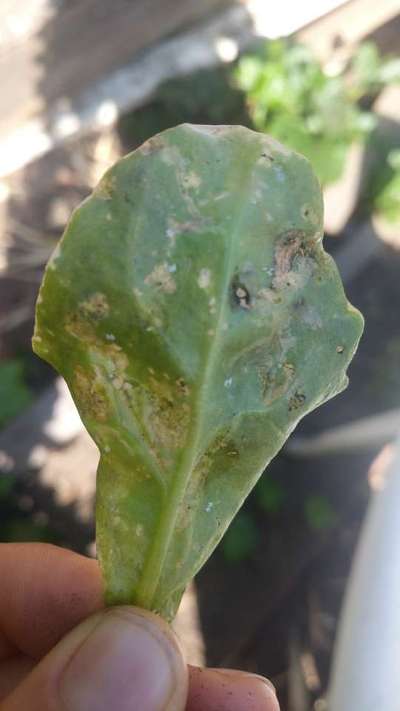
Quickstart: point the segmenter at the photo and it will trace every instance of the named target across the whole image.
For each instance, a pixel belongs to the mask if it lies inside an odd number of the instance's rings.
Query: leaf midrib
[[[220,307],[215,327],[215,334],[211,342],[207,357],[202,381],[198,391],[197,405],[192,427],[188,435],[188,441],[192,441],[192,445],[188,448],[183,457],[179,469],[175,475],[172,488],[161,516],[157,532],[140,580],[136,588],[135,600],[137,604],[155,609],[155,598],[165,562],[181,508],[192,472],[198,460],[199,454],[199,446],[203,436],[206,419],[206,410],[204,406],[215,367],[215,361],[219,352],[222,335],[222,327],[225,321],[227,305],[229,301],[229,288],[234,260],[236,253],[237,239],[241,229],[244,213],[248,202],[247,198],[252,179],[254,166],[251,162],[249,168],[246,164],[246,175],[241,185],[245,184],[247,188],[240,191],[244,194],[234,222],[235,226],[230,238],[224,266],[225,277],[222,284],[220,296]]]

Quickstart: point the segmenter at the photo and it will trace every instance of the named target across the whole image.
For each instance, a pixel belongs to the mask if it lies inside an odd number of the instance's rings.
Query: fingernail
[[[114,709],[121,711],[131,711],[135,709],[142,711],[157,711],[168,707],[169,701],[179,680],[180,655],[173,642],[148,617],[128,608],[115,608],[106,612],[70,660],[60,680],[60,694],[67,711],[107,711]]]

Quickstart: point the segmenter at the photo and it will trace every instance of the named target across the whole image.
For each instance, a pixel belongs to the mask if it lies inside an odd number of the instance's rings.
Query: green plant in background
[[[230,563],[238,563],[250,557],[255,550],[259,539],[259,532],[255,521],[251,513],[244,511],[240,511],[227,531],[222,541],[222,551],[225,559]]]
[[[266,136],[238,126],[193,126],[185,124],[155,136],[108,171],[93,194],[73,214],[62,241],[48,264],[38,300],[33,348],[66,378],[84,423],[101,450],[97,491],[97,544],[109,603],[136,603],[172,619],[186,585],[209,556],[263,470],[303,416],[347,386],[346,371],[362,331],[362,316],[348,304],[335,264],[322,248],[322,194],[308,161]]]
[[[255,490],[256,499],[257,503],[261,509],[269,514],[279,514],[281,511],[285,502],[286,494],[284,487],[280,483],[269,476],[266,475],[260,479]]]
[[[3,426],[23,411],[32,402],[32,395],[30,390],[25,381],[24,365],[22,361],[17,359],[6,361],[0,363],[0,427]]]
[[[392,58],[382,58],[377,47],[373,42],[364,42],[356,49],[348,70],[349,77],[348,84],[351,98],[356,101],[366,97],[374,98],[385,86],[400,82],[400,58],[396,57]]]
[[[400,149],[396,149],[389,152],[387,158],[387,164],[390,171],[390,176],[376,196],[372,203],[373,210],[379,215],[383,217],[388,223],[395,224],[400,224]]]
[[[387,84],[400,79],[399,60],[382,61],[374,44],[368,43],[361,45],[347,69],[332,77],[315,58],[307,47],[279,40],[265,44],[261,51],[243,57],[239,62],[235,75],[238,86],[246,93],[250,112],[256,128],[269,133],[306,156],[312,164],[321,183],[325,185],[338,179],[343,172],[348,148],[354,140],[364,140],[376,124],[372,112],[361,109],[357,102],[364,96],[373,94]]]
[[[7,474],[2,473],[0,477],[0,504],[9,497],[12,491],[15,481],[14,476]]]
[[[324,496],[318,495],[310,495],[306,500],[304,508],[305,517],[310,527],[315,530],[324,530],[332,528],[338,521],[338,516],[328,499]]]
[[[224,558],[230,563],[239,563],[253,555],[260,541],[260,532],[253,506],[239,512],[228,529],[222,541],[221,548]],[[282,513],[287,497],[285,489],[279,482],[271,478],[267,472],[260,478],[255,487],[252,502],[256,507],[270,516],[276,516]]]

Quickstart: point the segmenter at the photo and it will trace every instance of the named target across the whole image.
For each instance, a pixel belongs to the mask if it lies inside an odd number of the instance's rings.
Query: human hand
[[[41,544],[0,544],[0,711],[141,711],[276,711],[280,709],[272,687],[261,677],[238,671],[189,668],[185,664],[176,639],[167,624],[151,613],[131,606],[103,609],[100,571],[97,562],[53,546]]]

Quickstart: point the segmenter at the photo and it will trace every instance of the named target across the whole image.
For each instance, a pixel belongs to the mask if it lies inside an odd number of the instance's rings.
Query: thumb
[[[183,711],[186,705],[187,691],[187,669],[174,636],[167,624],[154,614],[132,607],[115,607],[92,616],[69,633],[38,665],[11,695],[0,706],[0,711],[80,711],[149,711]]]

